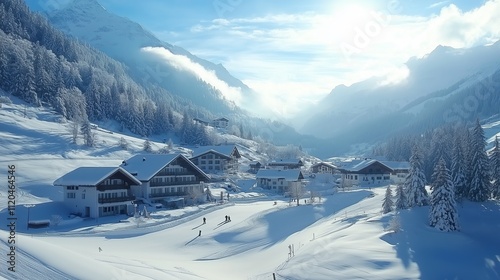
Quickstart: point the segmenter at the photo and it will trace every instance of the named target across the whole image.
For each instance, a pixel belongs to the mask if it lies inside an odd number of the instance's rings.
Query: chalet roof
[[[327,162],[321,162],[317,163],[311,166],[311,168],[318,167],[316,166],[324,165],[329,167],[333,169],[334,169],[338,168],[332,164],[331,164]]]
[[[393,170],[409,170],[410,168],[410,163],[406,161],[378,161],[381,163],[387,166]]]
[[[251,166],[263,165],[258,161],[250,161],[249,164]]]
[[[303,163],[301,159],[277,159],[279,160],[274,160],[268,163],[268,165],[294,165],[298,164],[302,165]]]
[[[215,119],[214,121],[230,121],[226,118],[222,117],[222,118]]]
[[[259,170],[256,175],[257,180],[258,179],[283,179],[286,181],[297,181],[300,179],[304,179],[303,175],[301,171],[297,169],[278,170],[268,169],[259,169]]]
[[[377,160],[373,159],[366,159],[364,160],[355,160],[349,163],[348,163],[339,169],[349,172],[356,172],[360,171],[369,166],[376,163],[379,163],[383,165],[389,169],[392,170],[392,168]]]
[[[173,154],[140,154],[133,157],[125,161],[120,166],[135,176],[138,180],[143,181],[148,181],[152,179],[155,175],[165,167],[178,158],[184,161],[203,177],[207,180],[209,179],[208,175],[206,174],[183,155],[178,153]]]
[[[236,152],[236,157],[239,158],[241,157],[237,148],[235,145],[220,145],[216,146],[201,146],[197,148],[192,149],[193,151],[193,156],[190,158],[195,158],[210,152],[216,153],[223,156],[227,158],[231,158],[232,154]]]
[[[121,173],[131,180],[135,185],[141,185],[141,182],[128,172],[120,167],[80,167],[66,174],[54,181],[53,186],[95,186],[112,175],[117,172]]]

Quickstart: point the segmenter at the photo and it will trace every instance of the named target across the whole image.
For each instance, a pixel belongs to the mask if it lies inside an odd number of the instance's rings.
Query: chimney
[[[124,159],[124,161],[122,161],[122,163],[125,167],[127,164],[127,163]]]

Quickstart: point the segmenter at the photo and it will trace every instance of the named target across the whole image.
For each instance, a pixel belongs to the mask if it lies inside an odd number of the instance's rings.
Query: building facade
[[[90,217],[94,218],[119,214],[128,214],[133,213],[133,201],[137,198],[132,192],[132,188],[141,188],[141,182],[125,170],[119,167],[80,167],[66,174],[55,181],[53,186],[59,186],[63,187],[64,202],[72,214],[84,217]]]
[[[193,150],[193,155],[190,159],[193,163],[206,173],[235,173],[238,171],[239,165],[238,159],[242,157],[235,145],[222,145],[220,146],[202,146]]]

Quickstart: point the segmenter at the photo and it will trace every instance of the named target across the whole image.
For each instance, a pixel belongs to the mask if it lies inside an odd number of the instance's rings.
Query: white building
[[[406,161],[379,161],[392,169],[392,171],[390,175],[390,179],[392,184],[403,184],[406,179],[407,175],[408,177],[410,167],[410,163]]]
[[[256,175],[256,179],[257,187],[268,189],[275,190],[279,192],[285,192],[296,186],[301,185],[304,178],[302,172],[298,169],[289,169],[285,170],[277,169],[260,169]]]
[[[213,120],[211,124],[213,127],[220,128],[227,128],[229,125],[229,120],[227,118],[221,117],[223,118],[220,118]]]
[[[325,162],[320,162],[311,166],[311,172],[317,174],[332,174],[336,173],[337,169],[335,166],[329,163]]]
[[[349,163],[344,164],[343,166],[339,168],[341,175],[341,187],[346,187],[348,188],[353,186],[364,187],[369,187],[382,185],[386,185],[391,183],[391,175],[392,169],[379,161],[372,159],[367,159],[363,160],[355,160]]]
[[[149,202],[160,203],[167,205],[173,201],[181,201],[183,206],[185,200],[194,199],[204,193],[204,188],[203,183],[211,178],[195,165],[187,158],[181,154],[148,154],[146,155],[137,155],[123,162],[120,166],[126,170],[142,183],[141,186],[134,186],[130,189],[135,196],[151,201]]]
[[[222,145],[218,146],[201,146],[197,148],[193,149],[193,155],[190,159],[193,163],[205,172],[210,173],[218,173],[222,172],[233,173],[237,172],[239,165],[238,160],[241,156],[236,146],[234,145]]]
[[[55,181],[53,186],[63,186],[64,203],[69,208],[70,213],[84,217],[90,217],[94,218],[99,217],[118,214],[128,214],[133,213],[133,201],[136,199],[131,190],[133,188],[140,188],[141,182],[125,170],[119,167],[80,167],[66,174]]]

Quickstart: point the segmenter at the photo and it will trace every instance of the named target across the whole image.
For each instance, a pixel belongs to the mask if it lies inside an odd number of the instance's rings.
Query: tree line
[[[396,189],[395,202],[393,202],[392,191],[388,186],[382,207],[384,213],[390,212],[394,208],[398,210],[421,206],[430,205],[429,221],[430,225],[444,231],[450,231],[459,230],[459,224],[456,203],[465,200],[476,202],[482,202],[492,199],[500,199],[500,146],[499,139],[495,139],[494,146],[488,155],[484,131],[478,119],[472,127],[457,125],[437,128],[430,132],[417,137],[403,137],[393,139],[387,143],[385,147],[377,147],[377,153],[385,151],[386,156],[399,160],[410,153],[410,170],[404,184],[398,185]],[[430,184],[431,193],[429,195],[426,189],[426,184]]]

